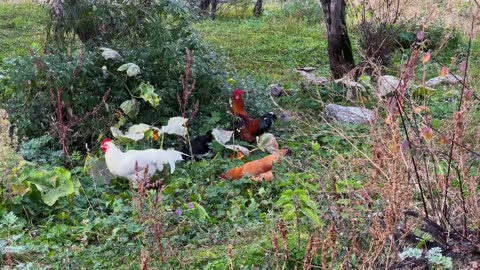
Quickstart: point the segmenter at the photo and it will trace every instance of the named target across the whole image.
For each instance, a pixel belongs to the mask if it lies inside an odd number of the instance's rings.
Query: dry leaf
[[[413,108],[413,111],[417,114],[421,113],[423,111],[428,111],[428,107],[421,105],[423,106],[417,106]]]
[[[465,100],[472,100],[472,99],[474,95],[474,91],[472,90],[466,89],[468,90],[464,90],[463,96]]]
[[[386,125],[390,125],[392,122],[391,115],[389,115],[384,119],[386,120],[384,120]]]
[[[449,138],[448,140],[447,136],[443,135],[440,137],[440,140],[441,144],[445,145],[449,143]]]
[[[433,137],[433,131],[430,127],[426,126],[423,126],[421,129],[421,133],[424,138],[428,141],[430,141]]]
[[[458,67],[461,72],[465,72],[465,71],[467,67],[467,63],[466,61],[462,61],[459,65]]]
[[[425,53],[422,59],[422,63],[425,64],[431,59],[431,54],[429,50],[427,53]]]
[[[444,66],[443,66],[440,71],[440,76],[446,77],[448,76],[450,72],[448,67]]]

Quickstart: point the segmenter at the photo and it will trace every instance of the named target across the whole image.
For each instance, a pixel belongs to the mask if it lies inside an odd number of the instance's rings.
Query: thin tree
[[[262,15],[263,9],[263,0],[257,0],[257,1],[253,10],[253,12],[254,16],[258,17]]]
[[[333,77],[336,79],[343,77],[346,73],[352,69],[355,66],[352,48],[347,29],[346,20],[346,5],[345,0],[320,0],[322,7],[327,31],[328,47],[328,52],[331,72]]]

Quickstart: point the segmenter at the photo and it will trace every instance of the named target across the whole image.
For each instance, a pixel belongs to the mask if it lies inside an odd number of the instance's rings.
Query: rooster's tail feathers
[[[277,119],[277,116],[272,112],[270,112],[266,114],[262,117],[261,125],[260,123],[260,128],[262,132],[269,130],[274,121],[278,120]]]

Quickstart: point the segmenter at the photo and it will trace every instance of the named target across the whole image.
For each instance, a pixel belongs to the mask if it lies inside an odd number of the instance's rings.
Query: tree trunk
[[[210,5],[211,0],[201,0],[200,5],[200,9],[204,10],[205,11],[207,10]]]
[[[262,15],[263,7],[263,0],[257,0],[257,1],[254,8],[253,12],[254,16],[256,16],[257,17]]]
[[[322,5],[327,32],[329,61],[332,74],[332,76],[336,79],[343,77],[346,73],[352,69],[355,65],[354,61],[352,48],[347,29],[346,20],[346,4],[344,0],[320,0]]]
[[[211,19],[214,20],[216,19],[216,15],[217,9],[218,0],[211,0]]]

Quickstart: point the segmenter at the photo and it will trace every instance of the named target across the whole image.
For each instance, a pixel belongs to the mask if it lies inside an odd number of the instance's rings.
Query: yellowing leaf
[[[140,97],[147,102],[149,102],[153,107],[157,107],[159,105],[160,99],[157,93],[155,93],[155,87],[147,83],[141,83],[138,88],[140,91]]]
[[[135,99],[130,99],[132,100],[127,100],[123,102],[120,106],[121,110],[130,117],[133,118],[138,114],[140,106],[140,103]]]
[[[155,130],[153,131],[152,140],[156,142],[157,141],[159,140],[159,134],[158,130]]]

